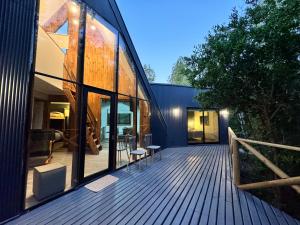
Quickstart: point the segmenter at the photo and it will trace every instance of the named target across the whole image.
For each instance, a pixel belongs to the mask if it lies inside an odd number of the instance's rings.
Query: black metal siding
[[[161,112],[166,122],[167,126],[167,140],[166,144],[168,147],[183,146],[187,146],[187,108],[199,108],[202,106],[194,99],[198,92],[196,89],[190,87],[173,85],[163,84],[151,84],[152,90],[155,96]],[[228,122],[226,118],[220,116],[220,143],[227,143],[227,130]],[[179,115],[175,116],[173,112],[175,108],[179,110]],[[153,120],[151,126],[156,127],[157,120]],[[159,132],[159,130],[155,130],[152,132]]]
[[[23,159],[25,123],[26,122],[27,100],[29,89],[30,73],[32,53],[32,44],[35,6],[35,0],[1,0],[0,3],[0,93],[0,222],[16,215],[20,213],[22,207],[23,193]]]

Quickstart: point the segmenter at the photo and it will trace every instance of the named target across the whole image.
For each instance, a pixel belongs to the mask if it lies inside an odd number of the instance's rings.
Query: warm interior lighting
[[[96,27],[93,25],[92,24],[90,28],[93,30],[96,30]]]
[[[70,115],[70,110],[68,108],[64,108],[64,115],[65,117],[69,117]]]
[[[229,114],[229,111],[226,109],[224,109],[220,111],[220,115],[221,115],[226,118],[228,118]]]
[[[78,9],[76,5],[72,5],[70,8],[71,13],[76,14],[78,11]]]
[[[73,19],[73,21],[72,21],[74,25],[79,25],[79,21],[77,19]]]
[[[172,110],[174,117],[179,117],[180,113],[180,108],[178,107],[174,108]]]

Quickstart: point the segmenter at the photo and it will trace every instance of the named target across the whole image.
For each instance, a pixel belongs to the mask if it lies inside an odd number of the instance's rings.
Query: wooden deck
[[[118,177],[118,181],[99,192],[95,193],[83,187],[36,209],[14,220],[9,224],[120,224],[207,224],[212,225],[216,224],[239,225],[300,225],[300,222],[292,218],[288,215],[255,197],[247,192],[239,190],[234,187],[231,178],[230,162],[228,152],[228,145],[210,145],[181,148],[172,148],[164,150],[162,162],[157,160],[142,171],[137,170],[136,166],[132,165],[129,173],[124,169],[111,174]]]

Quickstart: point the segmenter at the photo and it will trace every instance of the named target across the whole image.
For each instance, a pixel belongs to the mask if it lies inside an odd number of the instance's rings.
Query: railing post
[[[231,140],[232,148],[232,154],[233,172],[233,177],[235,185],[240,185],[240,163],[239,158],[238,143],[234,136],[233,138],[232,136]]]

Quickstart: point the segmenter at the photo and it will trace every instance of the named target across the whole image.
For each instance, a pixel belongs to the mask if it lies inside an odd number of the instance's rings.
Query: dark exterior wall
[[[152,90],[155,96],[161,112],[166,122],[167,128],[167,141],[166,145],[169,147],[180,146],[187,146],[187,108],[199,108],[202,106],[194,99],[198,92],[196,89],[189,87],[164,84],[151,84]],[[227,131],[228,123],[227,119],[220,115],[219,126],[220,124],[220,143],[227,143]],[[174,108],[180,113],[178,115],[174,115]],[[153,120],[151,126],[155,127],[156,120]],[[155,129],[153,132],[156,133]]]
[[[27,106],[28,106],[27,100],[29,91],[30,73],[32,53],[32,43],[34,22],[35,0],[1,0],[0,3],[0,99],[0,222],[18,214],[22,210],[23,188],[23,176],[24,172],[23,167],[24,164],[23,157],[25,146],[25,127]]]

